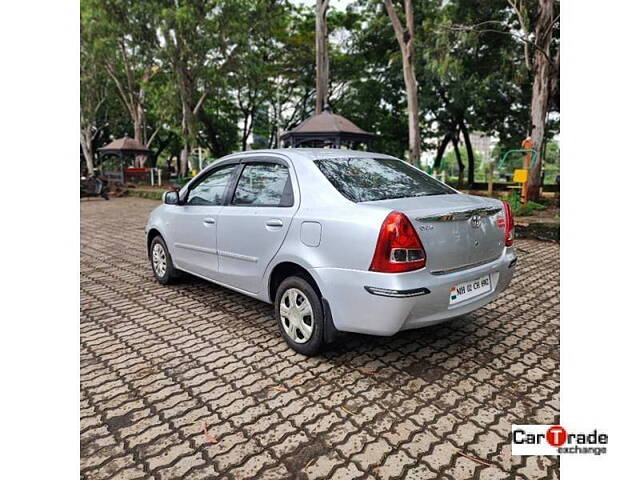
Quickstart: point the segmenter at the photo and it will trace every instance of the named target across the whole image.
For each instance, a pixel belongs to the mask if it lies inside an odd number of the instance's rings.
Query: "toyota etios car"
[[[509,204],[492,199],[462,194],[397,158],[369,152],[323,149],[286,149],[245,152],[226,156],[203,171],[178,192],[165,192],[162,204],[151,213],[146,229],[148,253],[155,277],[162,285],[171,282],[181,270],[274,305],[276,322],[289,347],[308,356],[315,353],[339,331],[388,336],[402,330],[423,327],[466,314],[487,304],[508,286],[517,259],[512,245],[514,224]]]

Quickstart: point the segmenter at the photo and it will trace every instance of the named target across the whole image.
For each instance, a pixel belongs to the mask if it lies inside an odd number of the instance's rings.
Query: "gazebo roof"
[[[134,139],[125,136],[125,137],[113,140],[112,142],[105,146],[98,149],[99,152],[104,153],[118,153],[147,154],[152,152],[138,141]]]
[[[307,119],[294,128],[284,133],[283,138],[296,134],[340,134],[342,133],[354,135],[359,135],[372,138],[373,134],[365,131],[346,118],[340,115],[333,113],[327,109],[322,112]]]

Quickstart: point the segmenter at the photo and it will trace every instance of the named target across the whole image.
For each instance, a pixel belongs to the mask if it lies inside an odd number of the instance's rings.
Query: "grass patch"
[[[544,210],[549,207],[543,204],[532,201],[528,201],[524,204],[520,203],[518,192],[514,192],[514,194],[510,195],[507,200],[511,207],[515,216],[526,216],[531,214],[532,212],[540,210]]]

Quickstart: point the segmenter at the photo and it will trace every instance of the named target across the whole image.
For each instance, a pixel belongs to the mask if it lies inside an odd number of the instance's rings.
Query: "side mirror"
[[[163,194],[163,203],[166,204],[171,205],[175,205],[179,204],[179,195],[177,191],[168,191]]]

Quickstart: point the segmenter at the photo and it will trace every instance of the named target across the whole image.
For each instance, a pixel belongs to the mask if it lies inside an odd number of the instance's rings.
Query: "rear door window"
[[[315,163],[324,175],[343,196],[354,202],[363,202],[401,198],[448,194],[456,194],[455,190],[412,167],[400,160],[375,158],[350,158],[348,159],[330,159],[316,160]]]
[[[293,205],[293,198],[291,182],[288,170],[286,166],[275,163],[250,163],[245,165],[241,174],[231,204],[239,206],[256,206],[287,207]]]

